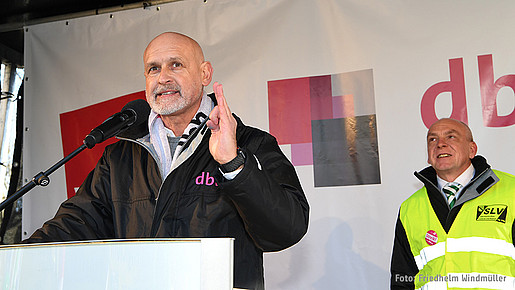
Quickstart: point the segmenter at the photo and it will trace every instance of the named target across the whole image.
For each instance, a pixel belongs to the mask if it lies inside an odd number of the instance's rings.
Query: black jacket
[[[210,131],[204,126],[191,135],[200,142],[189,157],[185,160],[163,180],[156,162],[149,150],[135,140],[149,134],[147,123],[125,132],[122,137],[126,139],[107,146],[95,169],[89,174],[75,196],[64,202],[53,219],[47,222],[24,242],[39,242],[131,238],[235,237],[234,250],[234,286],[239,288],[264,289],[263,268],[263,252],[283,250],[297,243],[305,234],[308,226],[309,206],[293,166],[282,153],[274,137],[263,131],[244,125],[237,116],[237,144],[244,151],[246,158],[243,170],[232,180],[225,180],[219,171],[217,162],[211,157],[208,146]]]
[[[498,180],[483,156],[476,156],[471,160],[475,170],[474,176],[469,184],[464,187],[453,208],[450,211],[447,202],[438,188],[436,171],[430,166],[419,172],[415,172],[415,176],[421,180],[426,188],[431,205],[444,230],[448,233],[453,223],[463,204],[467,201],[476,197],[482,194],[490,188]],[[395,234],[391,264],[391,289],[414,289],[414,284],[411,277],[415,277],[418,272],[417,266],[413,257],[405,230],[399,216],[398,216],[396,225]],[[515,222],[512,225],[512,231],[515,236]]]

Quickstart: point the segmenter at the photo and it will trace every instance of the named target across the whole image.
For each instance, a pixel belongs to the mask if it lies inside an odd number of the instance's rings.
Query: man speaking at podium
[[[26,241],[30,243],[65,241],[129,238],[151,238],[234,237],[234,287],[264,290],[263,265],[263,252],[283,250],[297,243],[305,234],[308,226],[309,206],[293,166],[282,153],[274,137],[264,131],[244,125],[240,119],[232,114],[226,102],[221,84],[213,83],[214,94],[206,94],[203,89],[211,83],[213,69],[210,62],[204,60],[202,49],[196,41],[180,33],[166,32],[153,39],[143,54],[146,83],[146,98],[152,110],[143,125],[125,131],[118,135],[121,140],[107,147],[95,168],[87,177],[75,196],[64,202],[53,219],[47,222]]]

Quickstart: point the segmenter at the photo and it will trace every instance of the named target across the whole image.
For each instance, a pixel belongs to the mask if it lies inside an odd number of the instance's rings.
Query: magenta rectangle
[[[291,147],[292,164],[295,166],[306,165],[313,165],[313,156],[312,143],[300,143],[298,144],[292,144]]]

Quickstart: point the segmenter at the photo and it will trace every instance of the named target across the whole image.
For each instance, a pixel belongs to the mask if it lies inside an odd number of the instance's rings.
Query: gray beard
[[[203,87],[199,94],[197,99],[190,99],[183,97],[181,92],[179,90],[179,97],[174,100],[159,101],[159,100],[155,98],[156,94],[154,93],[149,104],[153,111],[158,114],[164,116],[173,114],[186,108],[194,103],[198,100],[201,99],[204,91]]]
[[[180,96],[179,98],[172,102],[171,103],[167,102],[161,102],[157,101],[154,97],[150,103],[150,105],[153,111],[160,115],[170,115],[175,113],[183,109],[192,103],[188,102],[184,97]]]

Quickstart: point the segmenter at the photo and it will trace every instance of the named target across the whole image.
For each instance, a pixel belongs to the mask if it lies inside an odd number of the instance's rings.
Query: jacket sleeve
[[[264,251],[278,251],[294,245],[303,237],[308,228],[309,206],[294,168],[281,151],[274,137],[267,133],[255,130],[252,136],[238,139],[238,144],[242,149],[246,157],[243,170],[232,180],[225,180],[219,184],[221,192],[232,201],[244,223],[246,231],[260,249]]]
[[[391,289],[415,289],[414,280],[418,271],[418,269],[412,253],[410,247],[404,227],[399,217],[398,216],[396,224],[395,234],[391,264]]]
[[[75,195],[62,203],[55,216],[32,234],[31,237],[22,242],[27,243],[52,242],[103,239],[113,238],[112,210],[106,197],[106,192],[110,190],[109,181],[109,171],[104,156],[101,157],[94,170],[90,172],[85,180]]]

